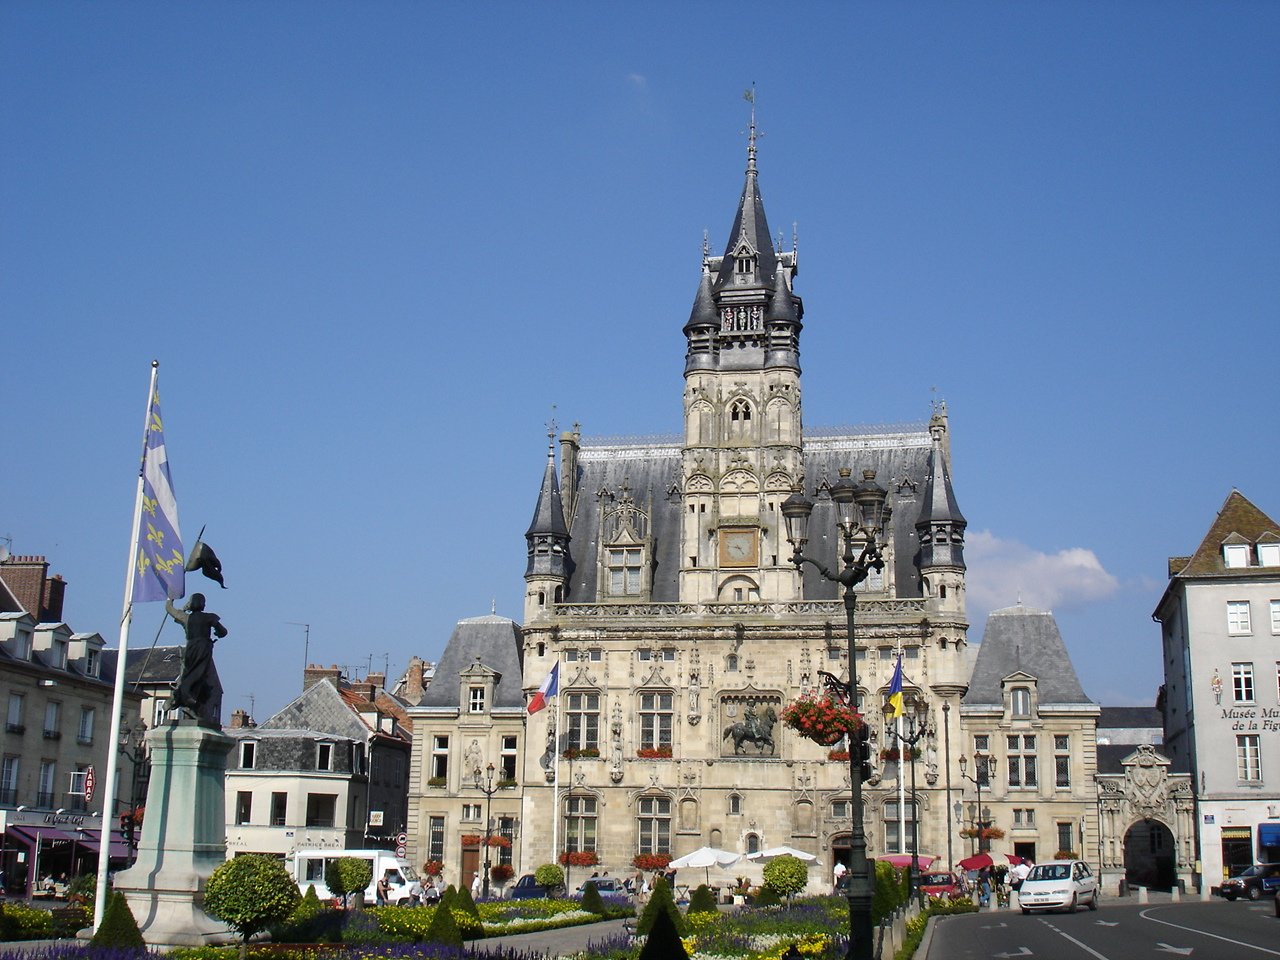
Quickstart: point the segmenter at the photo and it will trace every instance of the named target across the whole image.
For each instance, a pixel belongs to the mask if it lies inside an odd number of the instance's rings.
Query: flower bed
[[[846,735],[854,735],[862,723],[862,718],[855,710],[827,695],[820,696],[806,695],[788,704],[780,714],[784,724],[804,737],[826,746],[834,745]]]

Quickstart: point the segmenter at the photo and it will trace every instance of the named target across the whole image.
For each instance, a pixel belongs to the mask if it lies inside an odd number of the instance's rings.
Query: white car
[[[1091,911],[1098,908],[1098,891],[1097,880],[1087,863],[1077,860],[1046,861],[1033,867],[1018,892],[1022,913],[1027,914],[1036,909],[1052,910],[1063,909],[1073,913],[1081,903],[1086,903]]]

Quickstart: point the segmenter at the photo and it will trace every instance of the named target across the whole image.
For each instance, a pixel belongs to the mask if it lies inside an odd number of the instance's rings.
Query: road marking
[[[1097,920],[1094,924],[1104,926],[1111,927],[1119,925],[1119,922],[1113,921]]]
[[[1098,960],[1110,960],[1107,957],[1099,953],[1081,941],[1067,934],[1044,919],[1040,921],[1060,936],[1076,945]]]
[[[1179,929],[1202,936],[1208,937],[1261,952],[1270,955],[1280,957],[1280,951],[1273,950],[1253,944],[1210,933],[1206,931],[1169,922],[1148,915],[1151,911],[1150,909],[1139,913],[1140,917],[1149,921]]]
[[[1173,953],[1185,956],[1189,956],[1193,951],[1194,948],[1189,947],[1185,948],[1174,947],[1163,942],[1158,942],[1156,948],[1157,952],[1162,952]]]
[[[1007,923],[1000,923],[993,925],[984,925],[981,929],[996,929],[1009,927]]]
[[[1025,946],[1021,946],[1018,953],[1004,953],[994,954],[993,956],[997,958],[1009,958],[1029,956],[1032,956],[1032,951]]]

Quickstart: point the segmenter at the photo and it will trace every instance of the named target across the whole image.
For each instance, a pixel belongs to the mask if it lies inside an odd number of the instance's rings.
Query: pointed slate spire
[[[940,567],[965,568],[963,553],[964,533],[967,523],[957,504],[941,443],[941,430],[935,428],[932,432],[932,447],[929,459],[929,470],[916,527],[921,544],[919,566],[923,570],[928,567]]]
[[[525,577],[545,576],[562,578],[567,575],[569,562],[568,547],[570,537],[565,520],[554,458],[554,442],[549,445],[547,463],[533,519],[525,536],[528,547],[528,558]]]
[[[719,323],[714,297],[711,274],[704,261],[704,268],[689,320],[683,329],[688,341],[685,372],[701,369],[714,369],[716,365],[717,342],[716,335]]]
[[[756,162],[756,128],[753,108],[750,130],[746,180],[733,225],[731,229],[715,286],[720,289],[727,285],[734,285],[739,265],[739,254],[745,246],[754,260],[750,282],[738,286],[756,286],[772,284],[778,266],[758,184]]]

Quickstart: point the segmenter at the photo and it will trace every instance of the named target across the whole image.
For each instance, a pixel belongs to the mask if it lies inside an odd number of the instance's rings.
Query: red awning
[[[128,860],[130,855],[128,846],[121,832],[113,830],[111,836],[109,855],[109,859],[116,860]],[[83,832],[83,836],[78,839],[86,848],[94,852],[100,852],[101,831],[86,828]]]
[[[15,825],[8,827],[7,836],[29,848],[34,849],[38,841],[42,848],[47,848],[60,841],[68,843],[74,839],[78,841],[78,837],[53,827],[33,826],[19,826]]]

